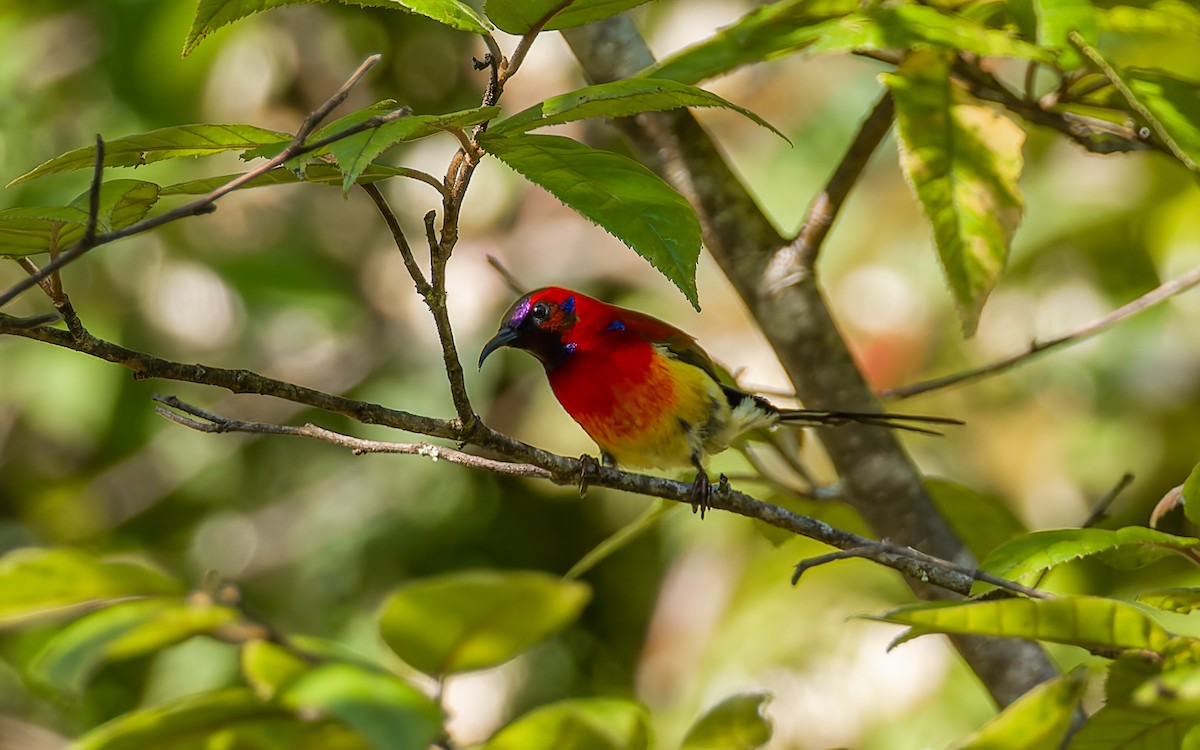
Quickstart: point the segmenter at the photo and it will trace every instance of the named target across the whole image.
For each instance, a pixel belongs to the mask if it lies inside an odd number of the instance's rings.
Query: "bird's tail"
[[[941,437],[942,432],[920,425],[963,425],[964,421],[954,418],[937,416],[894,413],[879,413],[830,410],[794,409],[777,409],[780,421],[788,424],[807,426],[836,426],[853,423],[877,426]]]

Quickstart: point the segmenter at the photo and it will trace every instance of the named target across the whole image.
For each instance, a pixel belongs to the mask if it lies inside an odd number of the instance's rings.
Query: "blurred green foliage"
[[[392,696],[434,725],[429,706],[376,663],[419,681],[385,646],[376,628],[386,597],[404,582],[467,570],[536,570],[560,576],[649,502],[594,490],[585,500],[547,483],[503,478],[413,457],[355,456],[332,446],[278,437],[197,434],[155,416],[149,396],[168,391],[222,413],[267,421],[320,424],[366,437],[402,440],[392,433],[267,399],[231,396],[184,384],[136,381],[118,367],[25,340],[0,337],[0,551],[68,545],[101,556],[137,553],[201,593],[209,572],[238,586],[238,601],[177,598],[145,609],[173,618],[175,639],[140,645],[131,622],[151,612],[107,609],[66,629],[52,621],[0,634],[0,747],[44,747],[142,707],[202,727],[251,713],[264,746],[352,746],[361,741],[334,722],[289,726],[279,705],[337,716],[369,738],[382,730],[363,694]],[[822,550],[807,539],[771,540],[749,521],[717,514],[703,525],[679,510],[585,574],[592,600],[574,624],[492,671],[449,678],[441,688],[455,738],[480,743],[507,720],[557,699],[579,698],[521,721],[590,726],[611,710],[633,745],[648,732],[669,748],[703,712],[739,690],[770,690],[775,748],[942,746],[980,726],[992,711],[984,694],[944,645],[926,638],[884,654],[895,629],[846,617],[907,601],[908,591],[892,573],[858,561],[815,570],[790,589],[790,565]],[[452,413],[432,326],[369,202],[359,193],[302,184],[245,192],[221,202],[219,211],[102,248],[64,274],[68,292],[91,331],[125,345],[185,361],[245,368],[337,393],[442,417]],[[0,173],[12,178],[103,133],[107,139],[191,122],[244,123],[289,132],[371,52],[385,60],[352,95],[347,111],[390,97],[425,115],[477,107],[487,77],[470,65],[483,51],[478,39],[414,15],[331,4],[288,7],[232,24],[180,58],[195,4],[129,0],[0,3]],[[963,343],[925,223],[886,143],[835,228],[822,261],[824,284],[869,377],[881,388],[986,361],[1091,319],[1200,263],[1200,198],[1194,178],[1157,153],[1096,157],[1046,131],[1031,128],[1025,150],[1025,218],[975,338]],[[924,468],[976,489],[944,493],[947,506],[985,492],[1012,511],[979,514],[1036,528],[1079,525],[1095,500],[1127,470],[1138,477],[1112,508],[1107,526],[1142,523],[1156,500],[1190,473],[1200,439],[1200,302],[1187,296],[1118,325],[1101,338],[976,384],[922,398],[918,410],[965,417],[970,427],[944,440],[909,443]],[[474,180],[451,277],[450,306],[462,351],[475,352],[511,295],[484,259],[494,253],[528,286],[563,283],[679,322],[727,365],[744,365],[743,382],[782,387],[781,373],[717,269],[701,261],[699,316],[634,254],[495,163],[485,160]],[[729,111],[700,114],[779,227],[794,229],[879,91],[880,62],[848,57],[779,60],[716,80],[710,88],[784,130],[793,148]],[[531,363],[514,355],[488,373],[468,373],[468,389],[491,425],[566,455],[593,448],[557,407]],[[345,658],[281,692],[291,668],[216,638],[234,604],[240,614]],[[1061,592],[1111,595],[1198,583],[1193,566],[1174,558],[1128,573],[1085,560],[1053,570],[1046,583]],[[656,51],[665,54],[740,16],[739,4],[662,1],[638,12]],[[1200,62],[1187,35],[1097,29],[1099,49],[1123,66],[1153,65],[1200,79]],[[547,34],[505,96],[505,115],[582,84],[564,45]],[[87,187],[86,172],[13,185],[0,193],[0,207],[65,204]],[[151,164],[127,174],[165,184],[238,171],[240,162],[219,159]],[[442,135],[407,146],[395,161],[441,175],[457,143]],[[438,197],[426,185],[388,184],[411,238]],[[762,495],[851,527],[849,510],[794,499],[767,485]],[[119,644],[103,664],[70,661],[72,639]],[[744,697],[735,718],[761,739],[757,699]],[[599,125],[573,123],[567,133],[621,149]],[[742,457],[726,454],[712,468],[737,476],[751,470]],[[10,308],[15,315],[45,311],[46,301],[30,293]],[[596,698],[637,698],[648,716]],[[1165,520],[1168,532],[1195,533],[1179,513]],[[1195,632],[1189,619],[1161,617],[1173,632]],[[9,262],[0,267],[0,287],[24,274]],[[1044,69],[1032,78],[1040,93],[1057,85]],[[1099,660],[1063,650],[1061,664]],[[829,480],[818,450],[803,454]]]

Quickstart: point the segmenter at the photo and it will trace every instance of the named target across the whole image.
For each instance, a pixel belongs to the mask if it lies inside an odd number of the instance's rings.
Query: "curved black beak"
[[[520,337],[520,333],[514,328],[507,326],[502,326],[494,337],[487,342],[483,348],[477,365],[481,368],[484,361],[492,352],[499,348],[509,345]]]

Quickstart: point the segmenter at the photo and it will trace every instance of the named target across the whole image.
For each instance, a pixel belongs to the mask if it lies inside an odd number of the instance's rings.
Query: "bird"
[[[782,424],[801,426],[832,426],[857,423],[935,435],[942,434],[923,425],[959,425],[962,420],[946,417],[890,413],[780,408],[764,398],[721,380],[716,364],[693,337],[673,325],[644,313],[619,307],[566,288],[551,285],[522,295],[505,312],[497,333],[481,349],[479,369],[494,351],[504,347],[526,350],[542,364],[552,391],[564,409],[598,445],[605,466],[645,469],[677,469],[692,466],[698,471],[689,496],[694,510],[703,517],[714,491],[704,465],[705,458],[729,448],[752,431]],[[585,461],[580,480],[584,488],[588,465]],[[728,488],[722,475],[720,488]]]

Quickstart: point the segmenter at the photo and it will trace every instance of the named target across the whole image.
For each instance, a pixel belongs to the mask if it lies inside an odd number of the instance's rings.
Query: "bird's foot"
[[[579,460],[580,466],[579,489],[580,497],[585,498],[591,481],[595,478],[600,468],[600,465],[595,458],[587,454],[580,456]]]
[[[690,496],[693,513],[699,512],[702,521],[706,511],[711,505],[710,501],[713,491],[712,485],[705,471],[699,470],[692,485]]]

